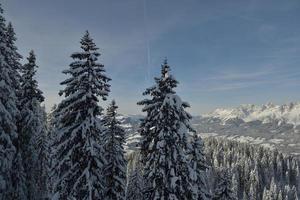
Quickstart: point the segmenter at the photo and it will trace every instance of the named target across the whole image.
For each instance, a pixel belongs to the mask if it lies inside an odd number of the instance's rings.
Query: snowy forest
[[[38,55],[32,50],[25,58],[19,54],[16,44],[17,38],[12,23],[6,21],[4,12],[0,4],[0,200],[239,200],[297,200],[300,196],[300,161],[298,157],[257,145],[234,141],[223,138],[208,137],[204,138],[191,125],[192,115],[185,111],[191,106],[177,95],[176,88],[179,83],[173,76],[167,60],[162,61],[160,75],[154,78],[154,84],[145,90],[137,104],[143,113],[138,129],[139,141],[134,151],[125,151],[127,134],[118,117],[118,100],[112,100],[107,108],[103,108],[103,102],[109,100],[111,79],[106,72],[105,67],[100,61],[100,53],[89,32],[84,33],[78,44],[78,51],[70,54],[73,61],[63,72],[67,78],[60,83],[64,89],[57,92],[63,99],[47,113],[44,104],[45,99],[36,78]]]

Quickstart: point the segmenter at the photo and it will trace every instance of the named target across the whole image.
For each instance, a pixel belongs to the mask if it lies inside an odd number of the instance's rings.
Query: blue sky
[[[13,22],[18,38],[17,44],[21,54],[26,57],[30,49],[34,49],[37,55],[37,61],[39,66],[38,77],[40,88],[45,92],[47,108],[59,101],[58,90],[62,87],[58,84],[67,77],[60,72],[67,68],[71,61],[70,54],[79,50],[79,42],[85,30],[89,30],[102,54],[100,61],[105,65],[108,75],[112,78],[110,99],[115,98],[122,113],[131,114],[141,113],[141,107],[137,106],[136,102],[144,98],[141,94],[146,87],[153,85],[153,77],[160,74],[160,65],[164,57],[168,57],[174,76],[179,80],[180,84],[177,90],[182,99],[188,101],[192,107],[189,111],[193,114],[199,114],[211,111],[218,107],[229,107],[247,103],[260,104],[270,102],[281,104],[292,101],[299,101],[300,97],[300,11],[300,0],[294,0],[285,1],[279,0],[251,0],[247,1],[233,0],[220,1],[214,0],[112,0],[53,0],[49,1],[33,0],[2,0],[6,19]]]

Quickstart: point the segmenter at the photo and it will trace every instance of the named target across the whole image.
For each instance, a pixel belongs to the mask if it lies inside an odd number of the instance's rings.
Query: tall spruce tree
[[[19,96],[20,88],[20,79],[21,79],[20,75],[20,71],[22,67],[20,61],[22,58],[22,56],[18,53],[18,49],[15,44],[17,39],[16,36],[14,29],[11,22],[9,22],[7,26],[6,35],[7,41],[7,45],[9,52],[9,54],[7,58],[7,63],[12,67],[13,71],[14,85],[17,95],[18,96]]]
[[[105,130],[103,134],[103,140],[105,155],[107,162],[104,166],[104,175],[105,183],[106,187],[104,197],[105,200],[125,200],[126,178],[126,161],[124,157],[125,151],[124,153],[125,134],[124,129],[119,125],[121,124],[117,119],[117,110],[118,106],[116,104],[114,99],[107,109],[107,112],[103,120],[103,125],[105,126]]]
[[[132,158],[131,165],[128,166],[128,179],[126,191],[126,200],[132,200],[143,199],[143,183],[142,170],[142,166],[140,160],[140,156],[139,152],[135,152],[130,155]]]
[[[19,114],[17,106],[16,85],[19,83],[16,80],[16,71],[13,65],[10,64],[12,63],[11,54],[12,52],[9,43],[9,39],[7,36],[8,34],[2,7],[0,3],[0,199],[20,199],[24,193],[22,186],[16,185],[17,181],[16,177],[20,168],[16,167],[16,165],[20,166],[20,158],[18,155],[18,136],[17,131],[16,120]]]
[[[208,189],[206,181],[207,181],[206,171],[208,167],[207,166],[205,159],[204,150],[204,144],[201,138],[195,134],[194,134],[191,141],[191,150],[190,154],[191,158],[190,164],[191,162],[191,168],[190,170],[191,178],[193,182],[193,199],[198,200],[204,200],[209,199],[212,197],[211,196]]]
[[[20,79],[21,81],[20,71],[22,66],[19,60],[23,57],[18,53],[18,49],[15,44],[16,40],[17,40],[15,32],[11,22],[9,22],[7,26],[6,33],[7,44],[7,48],[9,52],[7,57],[6,57],[8,65],[11,67],[12,71],[11,75],[13,83],[14,91],[17,97],[17,101],[16,104],[19,111],[21,106],[19,101],[20,93]],[[15,157],[13,161],[12,173],[13,191],[11,197],[16,200],[20,199],[22,200],[26,200],[27,196],[26,177],[23,166],[22,155],[21,155],[19,135],[18,134],[18,138],[13,141],[13,142],[16,147],[16,153]],[[19,126],[19,122],[21,117],[19,112],[16,117],[17,133],[21,132],[18,130]]]
[[[49,196],[48,191],[49,193],[49,183],[48,185],[50,169],[49,166],[50,155],[48,150],[49,150],[48,132],[47,121],[47,116],[46,111],[44,106],[39,106],[37,110],[37,119],[40,121],[36,122],[39,124],[39,129],[37,133],[34,137],[35,152],[36,156],[35,161],[35,171],[34,176],[36,194],[34,195],[40,199],[47,200]]]
[[[49,199],[51,199],[53,190],[53,186],[54,180],[53,181],[54,176],[52,176],[52,169],[54,165],[57,162],[55,162],[54,147],[55,144],[57,131],[56,132],[57,124],[57,120],[58,118],[56,114],[57,105],[55,103],[48,114],[47,119],[47,128],[48,132],[47,136],[48,146],[48,155],[49,159],[48,160],[48,167],[49,171],[48,178],[48,193]]]
[[[226,170],[222,170],[218,176],[216,187],[214,193],[214,195],[213,200],[235,200],[237,199],[236,195],[232,189],[231,177],[228,171]]]
[[[36,79],[36,72],[38,67],[36,64],[36,57],[33,51],[30,51],[29,55],[27,59],[28,62],[22,66],[21,71],[22,72],[21,83],[20,101],[21,107],[21,117],[19,125],[20,139],[20,149],[22,157],[24,168],[26,175],[26,183],[28,191],[28,199],[41,199],[44,193],[47,193],[46,188],[41,189],[42,185],[40,185],[42,177],[38,175],[43,173],[44,168],[40,166],[42,161],[40,155],[40,150],[38,145],[37,147],[37,138],[38,138],[45,134],[45,123],[44,118],[41,114],[41,104],[44,100],[43,93],[38,87],[38,83]]]
[[[174,90],[178,83],[170,73],[170,68],[165,59],[161,72],[161,77],[155,79],[156,84],[145,91],[142,95],[148,95],[152,98],[141,101],[137,103],[144,106],[143,111],[147,116],[141,121],[140,132],[142,138],[141,147],[142,161],[144,165],[144,177],[146,181],[144,192],[144,199],[158,199],[167,200],[171,199],[175,200],[180,199],[180,200],[191,199],[192,192],[191,190],[192,184],[189,178],[189,164],[187,156],[187,139],[189,131],[194,131],[190,124],[191,115],[186,112],[185,108],[189,107],[189,104],[181,100]]]
[[[65,89],[60,92],[60,95],[64,95],[64,100],[61,101],[57,108],[56,113],[58,117],[56,131],[56,140],[54,146],[55,161],[53,169],[54,187],[54,192],[53,199],[70,200],[70,199],[93,200],[101,199],[104,191],[104,186],[102,170],[103,165],[106,161],[103,155],[103,149],[101,145],[102,140],[101,137],[103,130],[99,117],[102,115],[102,107],[98,105],[98,96],[105,100],[110,90],[110,86],[107,82],[111,80],[105,74],[104,65],[97,62],[98,58],[101,54],[87,31],[81,40],[81,49],[84,51],[74,53],[70,56],[75,60],[70,65],[68,70],[62,72],[71,76],[60,84],[65,85]]]

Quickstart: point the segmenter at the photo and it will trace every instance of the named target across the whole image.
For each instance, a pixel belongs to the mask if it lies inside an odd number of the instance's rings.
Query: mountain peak
[[[276,105],[270,102],[269,103],[262,105],[244,104],[239,106],[235,108],[220,108],[208,114],[204,115],[204,117],[209,117],[218,118],[224,121],[234,118],[238,118],[248,122],[252,121],[259,120],[266,123],[274,120],[283,121],[290,124],[296,125],[300,125],[300,102],[293,102],[286,104],[280,105]]]

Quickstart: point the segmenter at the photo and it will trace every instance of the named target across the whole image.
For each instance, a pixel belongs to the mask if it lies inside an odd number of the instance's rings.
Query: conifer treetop
[[[7,49],[9,52],[9,54],[7,58],[7,63],[13,68],[15,76],[14,74],[14,76],[16,88],[20,87],[19,86],[20,72],[22,66],[20,62],[20,61],[22,58],[22,56],[18,53],[18,49],[15,44],[16,40],[17,40],[15,32],[11,22],[9,22],[7,26],[6,35],[7,43],[6,45],[8,49]]]
[[[162,68],[161,71],[162,77],[163,77],[167,78],[169,74],[170,68],[169,64],[168,66],[168,62],[167,58],[165,58],[161,68]]]
[[[31,100],[28,98],[34,98],[40,102],[43,102],[44,100],[43,92],[39,89],[38,88],[38,83],[36,79],[35,81],[36,70],[38,67],[36,64],[36,58],[35,54],[33,50],[31,50],[27,59],[28,62],[22,67],[22,78],[21,87],[23,91],[21,92],[23,93],[22,95],[24,99],[21,101],[26,101],[22,103],[26,103]]]
[[[7,33],[8,47],[16,51],[17,49],[17,48],[14,43],[15,43],[16,39],[17,40],[15,32],[13,26],[11,22],[9,22],[7,26]],[[20,60],[22,57],[19,53],[18,56]]]
[[[84,35],[81,40],[81,49],[83,49],[83,52],[75,52],[70,56],[75,60],[70,65],[69,69],[63,71],[64,74],[70,74],[72,77],[66,80],[61,83],[63,85],[67,85],[67,87],[58,94],[63,95],[61,94],[65,93],[65,97],[69,96],[72,94],[80,92],[81,93],[86,91],[90,91],[89,94],[93,94],[100,97],[104,100],[106,100],[109,92],[110,92],[110,86],[108,83],[111,79],[104,74],[105,72],[104,65],[97,62],[98,58],[100,54],[88,31]],[[77,85],[77,88],[74,88],[74,85]]]
[[[55,197],[59,199],[103,199],[102,196],[105,189],[104,180],[102,174],[103,166],[106,162],[101,138],[104,128],[100,120],[103,109],[98,103],[100,98],[105,101],[110,90],[110,86],[107,82],[111,80],[105,74],[104,65],[97,62],[100,53],[97,52],[97,48],[87,31],[80,41],[82,51],[71,54],[71,56],[74,60],[63,73],[70,76],[60,84],[66,87],[58,93],[65,98],[59,103],[54,115],[58,117],[55,121],[55,131],[57,134],[54,140],[54,160],[52,177],[55,181],[53,185]]]

